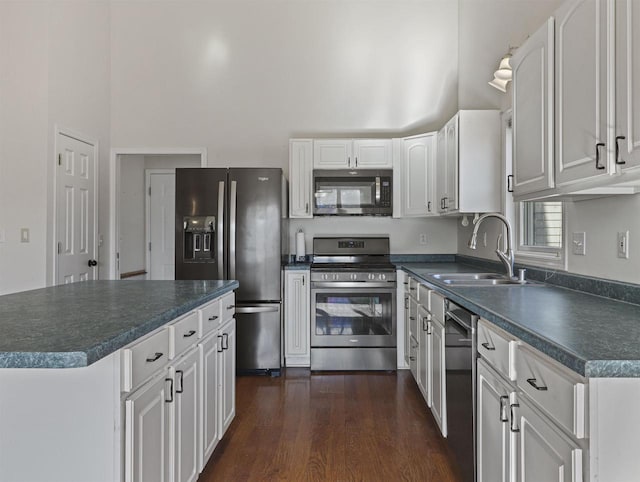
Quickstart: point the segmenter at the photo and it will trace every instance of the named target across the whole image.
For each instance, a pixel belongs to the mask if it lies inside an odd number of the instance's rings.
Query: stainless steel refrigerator
[[[286,249],[286,183],[281,169],[269,168],[178,168],[176,172],[176,202],[175,219],[176,279],[237,279],[240,286],[236,293],[237,349],[237,368],[239,372],[258,370],[277,372],[281,369],[281,261]]]

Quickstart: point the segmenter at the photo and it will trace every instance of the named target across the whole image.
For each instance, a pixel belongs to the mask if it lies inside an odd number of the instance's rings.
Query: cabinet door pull
[[[428,201],[427,206],[428,213],[429,212],[433,211],[432,210],[431,205],[432,207],[432,202],[430,201]]]
[[[351,167],[350,159],[350,155],[348,158],[348,167]]]
[[[306,203],[305,206],[305,213],[308,213],[309,211],[309,203]]]
[[[214,321],[219,318],[217,315],[214,315],[208,318],[209,321]]]
[[[511,193],[513,193],[513,178],[514,178],[513,174],[509,174],[507,177],[507,191]]]
[[[219,353],[223,352],[223,347],[222,342],[223,336],[221,335],[217,335],[217,336],[219,340],[219,344],[217,352]]]
[[[168,400],[165,396],[165,402],[168,403],[172,403],[174,399],[173,392],[174,386],[174,382],[172,378],[166,378],[164,383],[168,382],[170,383],[169,394],[170,398]]]
[[[231,310],[235,308],[235,305],[229,305],[225,308],[228,310]]]
[[[615,163],[619,165],[627,164],[625,163],[627,162],[620,160],[620,155],[619,140],[624,140],[627,138],[624,136],[616,136],[615,141]]]
[[[520,432],[520,429],[517,427],[515,413],[515,408],[519,407],[519,403],[515,403],[510,405],[510,415],[511,421],[510,430],[515,433]]]
[[[601,166],[600,163],[600,147],[604,147],[606,143],[596,143],[596,158],[595,162],[596,166],[596,169],[600,170],[604,170],[606,166]]]
[[[188,338],[196,334],[196,332],[195,330],[191,330],[188,332],[183,334],[184,339],[185,338]]]
[[[146,363],[147,362],[151,363],[156,361],[163,356],[163,353],[159,352],[156,352],[153,357],[150,357],[146,359]]]
[[[415,321],[416,318],[411,316],[410,317],[409,316],[410,320]]]
[[[358,165],[358,159],[356,155],[355,160],[355,166],[357,169]]]
[[[228,341],[228,335],[227,333],[223,333],[223,350],[227,350],[229,348]]]
[[[543,385],[538,385],[537,382],[536,378],[528,378],[526,381],[533,387],[537,390],[542,391],[547,391],[548,389],[548,387]]]
[[[501,422],[508,422],[508,417],[506,413],[506,408],[507,404],[509,397],[504,395],[500,397],[499,401],[500,405],[500,410],[499,417]]]
[[[489,351],[493,351],[495,350],[495,346],[490,345],[488,342],[485,342],[481,344],[485,349]]]
[[[184,389],[183,385],[184,379],[183,381],[184,375],[184,374],[183,370],[176,370],[176,375],[180,374],[179,375],[179,388],[176,389],[176,393],[183,393]]]

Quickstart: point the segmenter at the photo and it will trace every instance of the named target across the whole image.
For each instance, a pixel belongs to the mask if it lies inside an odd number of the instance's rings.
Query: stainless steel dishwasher
[[[475,433],[476,405],[475,401],[476,373],[476,331],[478,317],[447,299],[445,318],[445,355],[448,444],[455,457],[463,482],[475,482]]]

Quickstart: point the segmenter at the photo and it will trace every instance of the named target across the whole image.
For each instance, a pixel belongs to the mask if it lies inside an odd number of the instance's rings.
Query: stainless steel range
[[[397,366],[396,349],[396,269],[390,262],[389,237],[348,237],[332,238],[324,237],[313,239],[313,259],[311,267],[311,370],[395,370]]]

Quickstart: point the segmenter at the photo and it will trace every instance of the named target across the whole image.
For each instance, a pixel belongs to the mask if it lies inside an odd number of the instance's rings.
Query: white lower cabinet
[[[285,362],[287,367],[310,367],[310,362],[310,270],[285,271]]]
[[[221,341],[221,352],[219,371],[219,404],[220,408],[219,431],[219,439],[223,439],[222,438],[235,416],[235,403],[236,387],[235,383],[236,371],[236,320],[232,319],[220,329]]]
[[[218,387],[221,346],[221,336],[214,332],[202,340],[199,346],[199,352],[201,368],[200,375],[202,379],[201,402],[201,409],[202,419],[200,425],[201,433],[200,437],[201,443],[201,449],[199,452],[199,470],[202,471],[207,461],[213,452],[219,440],[218,421],[219,416]]]
[[[173,456],[174,482],[193,482],[197,480],[199,472],[198,454],[200,445],[199,441],[201,417],[199,412],[200,386],[200,380],[199,372],[201,368],[198,349],[195,345],[190,351],[177,361],[174,367],[174,390],[173,423],[174,441]]]
[[[498,349],[503,345],[511,343],[507,338],[502,342],[500,330],[484,320],[479,321],[479,331],[489,349],[486,355],[482,354],[477,363],[477,406],[476,435],[477,457],[477,482],[580,482],[587,479],[589,441],[584,436],[585,430],[573,430],[564,423],[564,414],[576,407],[572,412],[574,427],[584,427],[584,395],[587,389],[576,374],[568,373],[567,369],[520,341],[516,341],[515,349]],[[516,381],[507,379],[504,367],[517,367]],[[519,382],[523,376],[525,385],[533,391],[528,393]],[[575,393],[575,397],[568,397],[565,393]]]
[[[144,385],[125,400],[125,482],[142,481],[168,482],[172,480],[170,459],[171,435],[171,415],[170,404],[173,400],[172,380],[163,374]]]
[[[518,397],[517,403],[512,404],[511,408],[516,418],[511,420],[512,429],[517,433],[514,459],[516,476],[515,480],[523,482],[579,482],[583,480],[583,469],[582,450],[579,445],[557,429],[554,423],[538,413],[527,399]]]
[[[431,362],[431,374],[432,398],[431,411],[443,435],[447,437],[446,406],[446,389],[445,366],[445,327],[438,321],[433,318],[432,325]]]
[[[431,396],[431,379],[430,375],[431,359],[431,355],[432,327],[430,319],[430,315],[424,307],[420,306],[418,312],[419,329],[418,338],[418,343],[419,347],[417,365],[417,382],[419,387],[428,406],[431,407],[432,403]]]
[[[477,421],[476,425],[477,441],[477,482],[510,482],[510,473],[511,435],[508,415],[511,387],[503,382],[499,376],[482,360],[478,360],[477,371]]]

